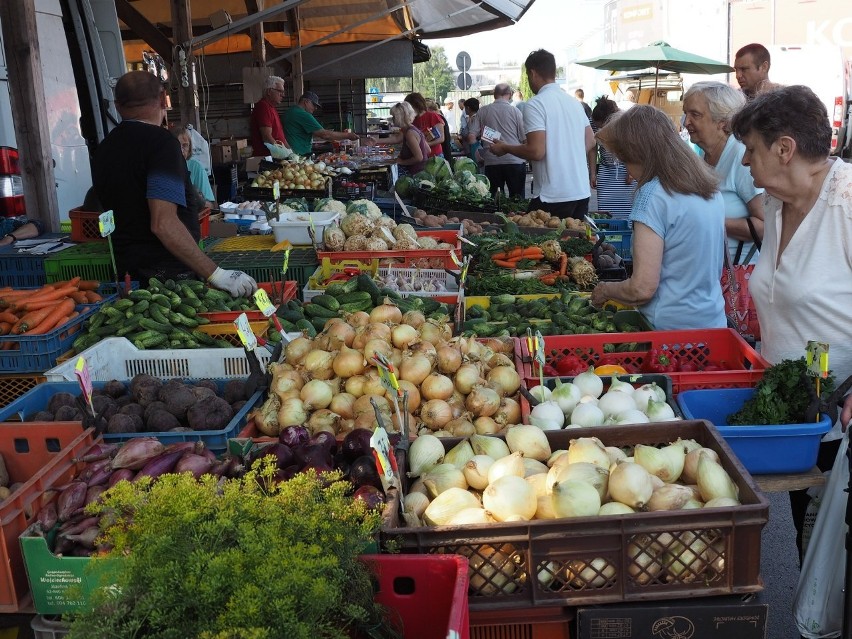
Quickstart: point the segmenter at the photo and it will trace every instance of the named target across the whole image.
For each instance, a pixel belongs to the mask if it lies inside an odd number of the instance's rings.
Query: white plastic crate
[[[80,354],[86,359],[92,381],[102,381],[131,379],[137,374],[149,374],[160,379],[181,378],[206,379],[245,379],[250,372],[244,349],[239,348],[225,349],[221,348],[205,349],[140,350],[124,337],[109,337],[94,345]],[[49,382],[76,381],[74,370],[78,358],[75,356],[62,364],[46,371],[45,376]],[[264,368],[269,362],[270,354],[265,348],[258,348],[257,353]]]
[[[451,274],[444,270],[438,269],[391,268],[379,268],[376,277],[384,278],[390,275],[401,276],[409,280],[413,278],[426,278],[440,281],[447,290],[430,292],[418,291],[399,291],[400,297],[407,297],[416,295],[427,297],[459,297],[459,289],[457,281]],[[308,302],[314,297],[324,293],[324,290],[310,289],[312,281],[323,273],[320,266],[303,289],[303,301]]]

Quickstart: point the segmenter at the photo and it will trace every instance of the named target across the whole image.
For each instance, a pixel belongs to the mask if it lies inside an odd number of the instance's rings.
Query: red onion
[[[378,509],[383,508],[385,501],[385,497],[382,491],[371,485],[365,485],[358,488],[355,492],[353,496],[354,499],[363,501],[369,509]]]
[[[302,426],[288,426],[281,430],[279,437],[280,442],[294,449],[307,443],[310,439],[310,435],[307,429]]]
[[[364,455],[370,451],[370,440],[372,436],[372,431],[362,428],[355,428],[349,433],[345,437],[342,444],[342,451],[345,458],[351,462]]]

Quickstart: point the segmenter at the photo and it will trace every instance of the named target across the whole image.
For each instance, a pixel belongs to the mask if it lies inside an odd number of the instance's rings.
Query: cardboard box
[[[694,639],[766,639],[768,605],[752,601],[746,602],[736,597],[723,597],[697,601],[693,599],[628,605],[617,604],[592,608],[580,608],[577,612],[578,639],[668,639],[679,637]]]
[[[210,144],[211,161],[215,165],[232,164],[238,156],[233,151],[232,145],[225,143]]]

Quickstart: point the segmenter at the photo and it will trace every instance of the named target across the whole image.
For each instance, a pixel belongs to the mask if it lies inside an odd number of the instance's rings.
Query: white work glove
[[[215,271],[208,277],[208,283],[215,288],[228,292],[233,297],[249,297],[258,289],[257,284],[255,280],[244,272],[235,270],[227,270],[217,267]]]

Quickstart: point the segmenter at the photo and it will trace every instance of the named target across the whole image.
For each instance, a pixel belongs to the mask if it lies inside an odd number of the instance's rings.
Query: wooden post
[[[261,67],[266,66],[266,47],[264,26],[262,20],[256,24],[250,27],[250,35],[252,46],[252,61],[254,66]],[[265,0],[245,0],[245,5],[248,13],[256,13],[264,9]]]
[[[45,95],[35,13],[35,0],[19,0],[15,2],[0,1],[0,18],[3,28],[5,56],[7,60],[8,84],[28,217],[40,220],[50,232],[58,232],[60,227],[57,193],[49,128],[45,102]]]
[[[171,11],[173,26],[173,38],[176,49],[174,57],[173,78],[178,90],[181,125],[191,124],[196,130],[200,130],[197,87],[194,76],[193,70],[195,58],[190,50],[183,47],[183,43],[189,42],[193,38],[190,0],[171,0]]]
[[[294,104],[304,92],[303,62],[301,50],[300,50],[293,56],[292,61],[293,100]],[[300,30],[299,7],[289,12],[292,31],[295,36],[295,46],[299,50],[302,44]]]

